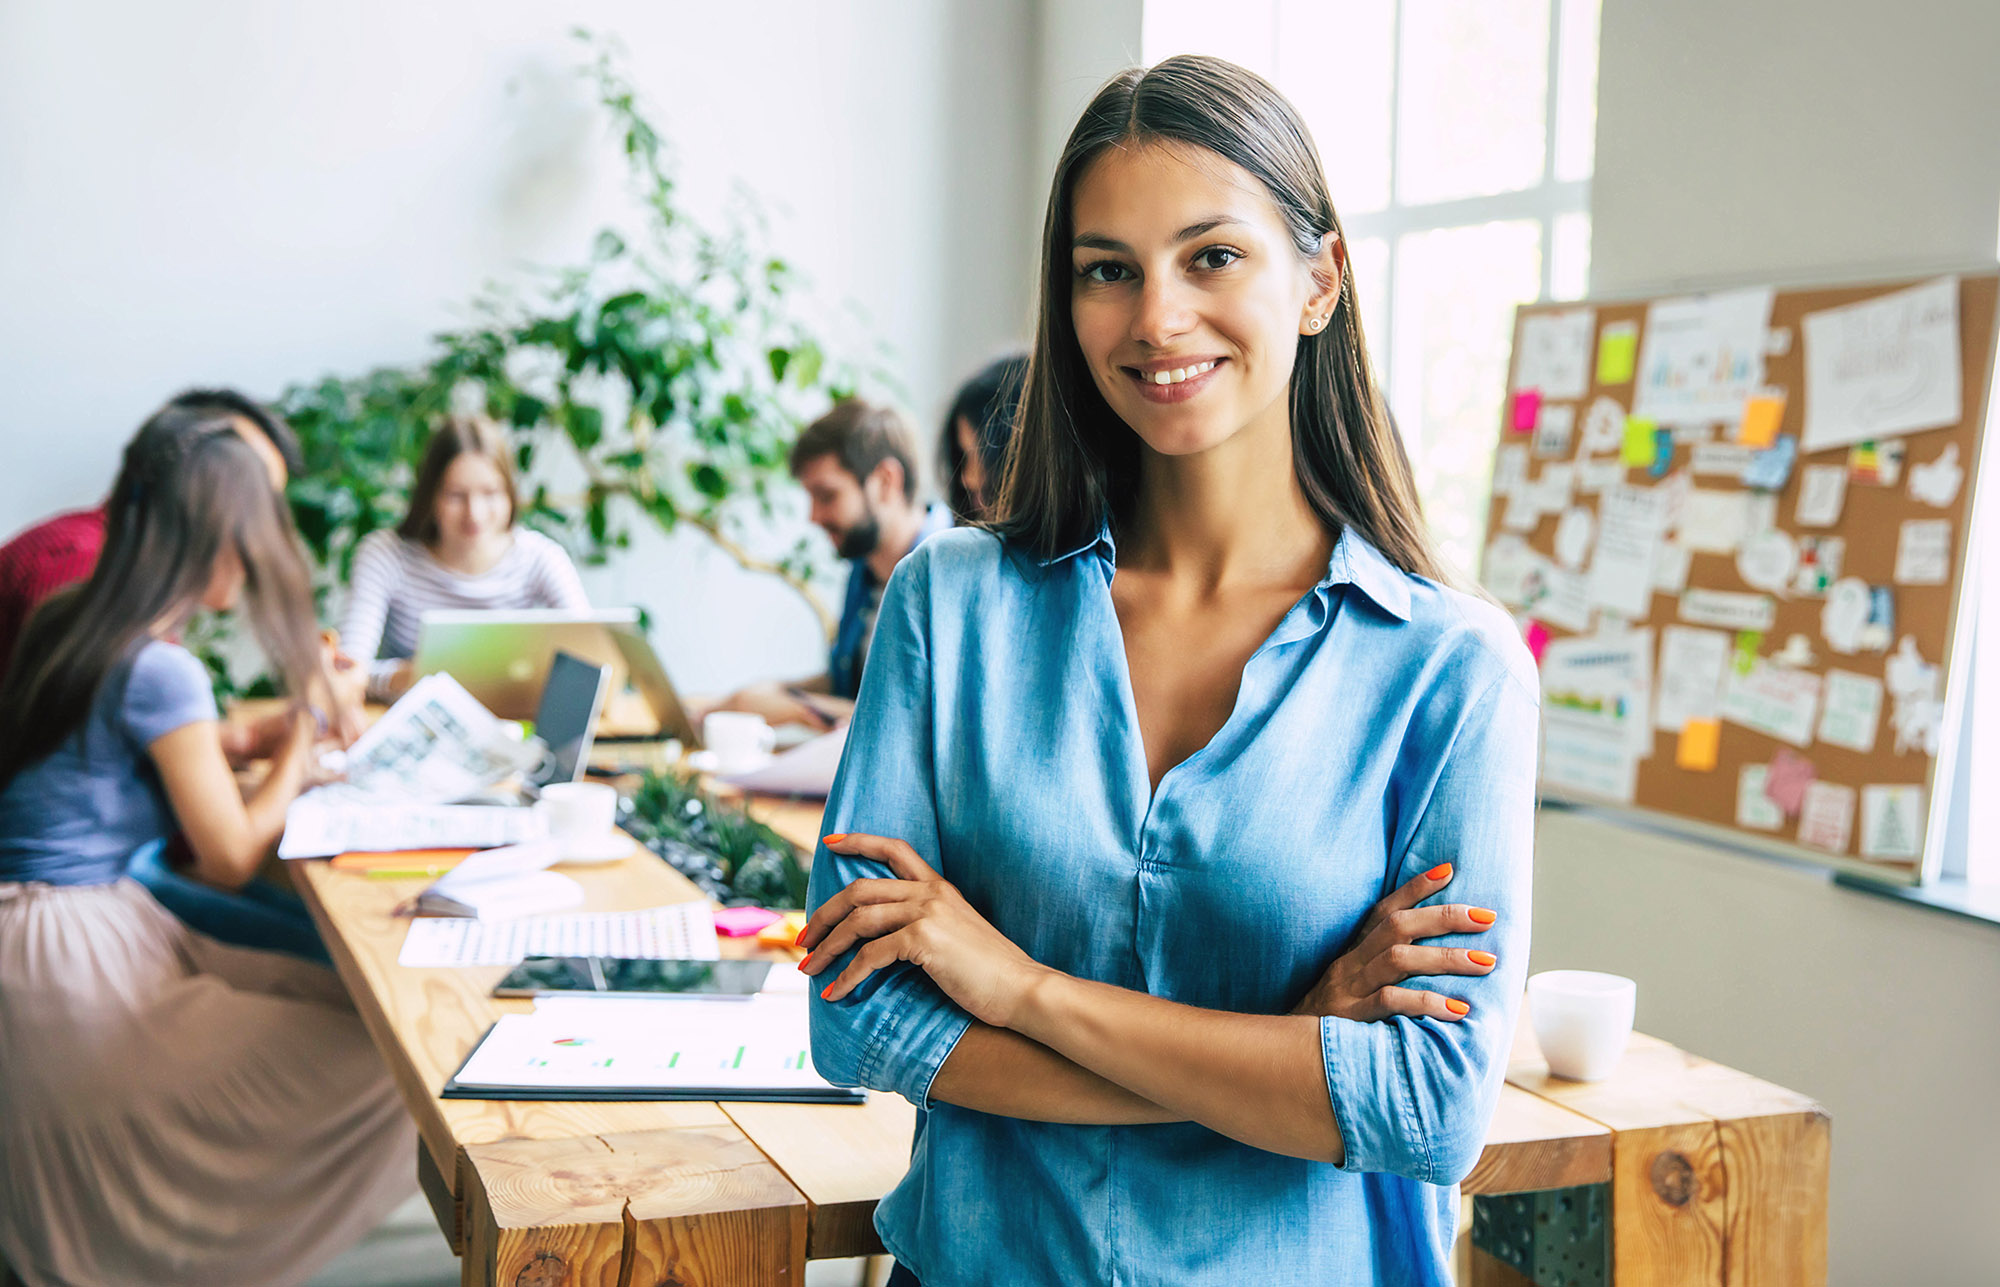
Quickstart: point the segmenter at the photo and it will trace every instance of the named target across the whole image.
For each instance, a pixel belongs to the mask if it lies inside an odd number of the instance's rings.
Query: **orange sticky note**
[[[756,941],[760,946],[792,948],[798,936],[805,928],[807,917],[803,912],[788,912],[779,920],[773,922],[758,933]]]
[[[1715,769],[1718,757],[1720,728],[1719,719],[1689,719],[1682,728],[1677,746],[1676,763],[1679,768],[1692,771],[1709,772]]]
[[[1743,418],[1737,433],[1737,441],[1742,444],[1760,448],[1772,447],[1778,434],[1785,404],[1784,396],[1780,393],[1775,395],[1757,395],[1748,399]]]

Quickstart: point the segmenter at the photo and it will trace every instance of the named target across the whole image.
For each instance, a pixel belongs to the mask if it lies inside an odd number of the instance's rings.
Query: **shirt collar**
[[[1340,584],[1351,584],[1387,613],[1405,623],[1411,619],[1411,597],[1407,576],[1350,526],[1345,526],[1331,553],[1326,577],[1315,587],[1324,590]],[[1115,564],[1115,542],[1109,524],[1101,525],[1095,536],[1059,554],[1037,560],[1043,568],[1092,552],[1099,552],[1106,561]]]

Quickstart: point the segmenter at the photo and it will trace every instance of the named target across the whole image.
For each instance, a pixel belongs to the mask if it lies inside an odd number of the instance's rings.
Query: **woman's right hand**
[[[1292,1012],[1371,1022],[1397,1015],[1426,1016],[1454,1023],[1470,1012],[1466,1003],[1438,993],[1399,986],[1413,976],[1457,975],[1484,976],[1497,966],[1497,958],[1481,949],[1422,945],[1422,941],[1450,935],[1483,933],[1497,919],[1491,910],[1456,904],[1416,905],[1442,890],[1452,878],[1453,866],[1447,862],[1417,876],[1378,902],[1359,928],[1352,945],[1337,958]]]

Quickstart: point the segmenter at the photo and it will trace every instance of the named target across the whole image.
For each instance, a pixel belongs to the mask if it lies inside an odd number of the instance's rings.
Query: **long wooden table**
[[[801,1283],[805,1259],[879,1253],[873,1207],[905,1172],[914,1110],[897,1095],[873,1094],[865,1107],[710,1103],[585,1103],[441,1100],[437,1092],[497,1016],[530,1004],[490,997],[502,968],[410,970],[396,964],[408,923],[397,911],[424,882],[377,879],[319,862],[297,864],[296,879],[362,1018],[397,1081],[419,1130],[418,1175],[471,1286],[545,1287],[668,1283],[697,1287]],[[1527,1040],[1518,1046],[1484,1152],[1464,1188],[1469,1195],[1520,1194],[1608,1184],[1610,1236],[1602,1254],[1618,1287],[1658,1284],[1823,1284],[1829,1119],[1810,1099],[1638,1035],[1617,1075],[1597,1084],[1553,1080]],[[628,910],[699,898],[696,888],[642,850],[612,866],[568,870],[586,889],[585,910]],[[1536,1252],[1513,1244],[1534,1236],[1483,1218],[1495,1245],[1472,1253],[1472,1282],[1492,1287],[1530,1283]],[[809,848],[820,820],[817,806],[762,801],[753,811]]]

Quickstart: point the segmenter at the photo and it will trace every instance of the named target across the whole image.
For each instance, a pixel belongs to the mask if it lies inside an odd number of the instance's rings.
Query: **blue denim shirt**
[[[869,599],[877,584],[867,559],[850,560],[850,572],[841,615],[829,653],[829,690],[833,695],[849,699],[856,697],[862,676],[864,658],[869,644],[867,611]],[[930,538],[953,527],[953,516],[948,506],[933,502],[927,509],[913,546],[919,546]]]
[[[1412,876],[1448,860],[1458,872],[1443,897],[1497,910],[1492,930],[1453,941],[1499,954],[1492,974],[1413,983],[1471,1003],[1466,1020],[1320,1021],[1327,1091],[1346,1150],[1341,1167],[1268,1153],[1194,1124],[1109,1127],[1032,1123],[928,1101],[929,1084],[971,1020],[909,964],[879,972],[842,1002],[811,1002],[814,1063],[831,1080],[901,1093],[921,1106],[910,1172],[876,1212],[884,1244],[929,1287],[984,1284],[1447,1284],[1458,1184],[1478,1157],[1499,1091],[1525,974],[1539,703],[1533,665],[1504,613],[1479,600],[1400,571],[1351,531],[1336,542],[1325,579],[1293,607],[1246,665],[1233,713],[1211,742],[1150,787],[1110,585],[1115,557],[1109,534],[1063,559],[1028,559],[985,532],[959,529],[928,542],[900,566],[888,586],[825,828],[904,838],[1004,934],[1039,961],[1068,973],[1200,1007],[1263,1015],[1289,1011],[1345,946],[1374,902]],[[883,866],[819,849],[811,872],[811,906]]]

